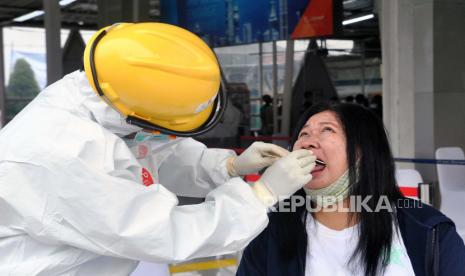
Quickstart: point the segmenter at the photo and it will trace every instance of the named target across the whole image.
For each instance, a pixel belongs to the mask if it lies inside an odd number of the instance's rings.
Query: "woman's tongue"
[[[323,170],[326,166],[324,162],[320,160],[317,160],[315,168],[312,170],[312,174],[314,172],[318,172]]]

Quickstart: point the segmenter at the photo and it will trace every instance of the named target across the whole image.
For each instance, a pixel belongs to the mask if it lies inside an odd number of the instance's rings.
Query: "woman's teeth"
[[[319,172],[324,170],[326,166],[326,163],[323,161],[319,159],[316,159],[316,165],[312,171],[312,173]]]
[[[326,165],[324,161],[317,159],[316,158],[316,162],[315,160],[316,164],[324,166]]]

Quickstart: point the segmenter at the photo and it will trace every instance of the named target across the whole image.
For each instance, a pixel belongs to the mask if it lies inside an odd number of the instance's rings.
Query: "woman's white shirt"
[[[305,275],[332,276],[353,276],[364,275],[363,270],[363,266],[359,259],[349,262],[352,255],[357,245],[358,240],[357,225],[345,229],[340,231],[334,230],[327,227],[315,220],[311,214],[307,214],[306,226],[308,237],[308,243],[306,259]],[[390,262],[385,271],[384,276],[400,276],[415,275],[403,241],[398,229],[393,238],[393,242],[391,251]]]

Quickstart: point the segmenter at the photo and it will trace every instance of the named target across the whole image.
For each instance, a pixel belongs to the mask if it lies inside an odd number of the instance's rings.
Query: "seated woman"
[[[289,199],[290,210],[279,210],[270,214],[270,224],[245,250],[237,274],[243,276],[264,275],[268,276],[301,275],[333,276],[342,275],[465,275],[465,246],[455,229],[454,223],[434,208],[402,196],[396,186],[394,162],[384,127],[376,115],[362,106],[350,104],[324,104],[311,107],[303,114],[293,137],[293,150],[305,148],[312,151],[317,158],[317,164],[312,173],[313,178],[304,188]],[[297,197],[306,199],[307,204],[299,204]],[[292,204],[299,205],[294,211]]]

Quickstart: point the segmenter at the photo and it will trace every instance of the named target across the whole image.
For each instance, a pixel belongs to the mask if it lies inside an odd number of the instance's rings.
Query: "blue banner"
[[[170,23],[187,29],[195,33],[207,42],[210,46],[215,47],[262,42],[284,39],[288,39],[296,26],[309,1],[310,0],[190,0],[173,0],[171,1],[161,1],[161,16],[162,22]]]

